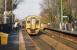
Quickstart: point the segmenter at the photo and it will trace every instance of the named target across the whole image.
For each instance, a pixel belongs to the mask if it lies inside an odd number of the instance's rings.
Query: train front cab
[[[30,17],[26,18],[26,30],[29,34],[30,35],[37,35],[39,31],[41,26],[40,25],[40,19],[33,17],[28,18]]]

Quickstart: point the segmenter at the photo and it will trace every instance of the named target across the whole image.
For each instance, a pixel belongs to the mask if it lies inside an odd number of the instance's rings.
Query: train
[[[26,25],[25,23],[26,27],[26,31],[27,31],[29,35],[37,35],[38,33],[41,29],[41,24],[42,24],[39,16],[27,16],[26,19]]]

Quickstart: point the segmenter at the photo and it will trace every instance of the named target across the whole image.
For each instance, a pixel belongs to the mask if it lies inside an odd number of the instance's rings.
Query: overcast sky
[[[24,1],[20,3],[17,7],[18,8],[14,10],[14,15],[15,13],[16,18],[20,19],[24,19],[26,16],[31,15],[39,15],[39,14],[41,10],[40,6],[41,8],[40,4],[41,0],[24,0]]]

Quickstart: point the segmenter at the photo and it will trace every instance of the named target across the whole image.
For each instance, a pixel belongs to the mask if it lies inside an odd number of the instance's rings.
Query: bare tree
[[[60,1],[57,0],[43,0],[43,4],[42,2],[41,7],[43,11],[43,13],[42,11],[43,15],[47,14],[48,19],[51,24],[54,25],[55,23],[55,26],[58,22],[59,24],[59,17],[60,13],[59,10],[59,6],[58,2]]]

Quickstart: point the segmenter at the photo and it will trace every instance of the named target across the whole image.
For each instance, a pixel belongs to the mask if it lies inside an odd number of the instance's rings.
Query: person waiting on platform
[[[13,30],[17,31],[18,29],[18,22],[15,22],[13,28]]]

